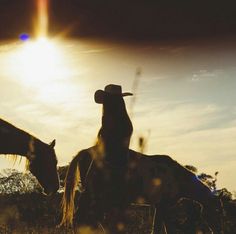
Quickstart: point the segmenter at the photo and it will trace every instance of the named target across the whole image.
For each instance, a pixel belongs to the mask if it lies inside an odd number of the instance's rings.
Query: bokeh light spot
[[[28,41],[30,37],[27,33],[22,33],[21,35],[20,33],[19,39],[22,41]]]
[[[154,178],[152,181],[153,185],[155,186],[159,186],[163,183],[162,182],[160,178]]]

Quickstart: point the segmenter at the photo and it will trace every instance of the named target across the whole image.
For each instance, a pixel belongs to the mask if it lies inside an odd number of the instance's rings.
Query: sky
[[[138,43],[129,44],[91,40],[63,40],[52,42],[57,53],[51,65],[54,69],[43,69],[34,65],[39,63],[40,57],[28,59],[24,43],[3,42],[0,46],[0,64],[1,68],[0,91],[1,95],[0,104],[0,117],[36,136],[48,144],[54,137],[57,141],[56,150],[60,166],[70,162],[73,156],[82,149],[92,146],[95,142],[97,133],[101,124],[101,105],[95,103],[93,97],[95,90],[104,88],[108,83],[121,84],[124,91],[133,91],[132,88],[137,68],[142,70],[134,97],[125,97],[128,112],[132,115],[132,121],[135,129],[132,139],[131,148],[138,150],[138,137],[143,136],[147,138],[146,154],[166,154],[184,165],[188,164],[196,166],[200,172],[213,173],[219,170],[218,186],[227,188],[234,192],[236,187],[235,176],[236,159],[235,154],[236,124],[235,93],[236,84],[235,47],[234,39],[209,43],[205,41]],[[3,157],[0,160],[1,168],[12,167],[12,163]],[[41,66],[48,66],[46,56],[42,55]],[[131,102],[135,96],[135,103],[131,111]],[[17,169],[24,166],[16,164]],[[46,54],[50,51],[46,48]]]
[[[82,149],[89,147],[95,143],[97,133],[101,124],[101,106],[94,102],[93,95],[97,89],[103,89],[108,83],[121,84],[124,91],[135,91],[134,96],[125,98],[128,110],[131,116],[134,127],[131,148],[137,149],[138,138],[143,135],[147,140],[146,154],[166,154],[184,165],[188,164],[196,166],[200,171],[212,174],[219,170],[218,183],[219,188],[225,187],[232,191],[236,190],[235,172],[236,164],[235,150],[236,128],[236,77],[236,30],[236,16],[232,0],[224,4],[220,1],[191,1],[183,0],[179,1],[145,0],[136,1],[96,0],[20,0],[0,0],[0,117],[36,136],[47,143],[57,139],[56,151],[60,165],[65,165]],[[12,163],[3,157],[0,157],[0,168],[12,167]],[[26,44],[17,39],[21,33],[28,33],[31,39]],[[48,40],[32,41],[39,32],[44,33]],[[133,90],[133,86],[137,69],[141,71],[137,88]],[[22,169],[24,164],[15,164],[15,168]],[[45,11],[39,10],[38,5],[44,6]],[[45,8],[45,2],[51,3]]]

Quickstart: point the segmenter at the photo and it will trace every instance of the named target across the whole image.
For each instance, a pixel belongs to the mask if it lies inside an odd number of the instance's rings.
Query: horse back
[[[152,155],[148,156],[146,155],[142,155],[142,162],[141,167],[143,168],[142,172],[144,171],[149,173],[148,178],[149,181],[157,178],[160,179],[161,187],[160,185],[162,191],[163,197],[170,197],[171,200],[175,198],[178,199],[182,197],[185,197],[202,202],[205,198],[209,198],[212,196],[211,191],[208,186],[198,179],[195,173],[192,172],[185,167],[174,160],[170,156],[164,155]]]
[[[196,181],[196,175],[191,172],[167,155],[147,155],[143,154],[130,150],[130,155],[131,161],[135,161],[136,167],[136,172],[142,185],[142,188],[145,199],[150,203],[158,203],[164,200],[169,201],[175,201],[189,192],[190,189],[192,193],[193,188],[198,190],[202,185],[201,181]]]

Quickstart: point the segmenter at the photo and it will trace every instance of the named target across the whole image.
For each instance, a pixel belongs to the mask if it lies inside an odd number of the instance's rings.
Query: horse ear
[[[54,148],[56,143],[56,140],[55,139],[49,144],[51,148]]]

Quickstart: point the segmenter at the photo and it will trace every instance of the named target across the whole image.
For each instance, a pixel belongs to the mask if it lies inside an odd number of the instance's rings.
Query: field
[[[74,229],[70,228],[62,228],[57,226],[60,223],[61,213],[60,207],[62,194],[58,193],[53,197],[48,197],[44,196],[39,193],[32,193],[30,194],[16,194],[0,196],[0,208],[1,212],[0,217],[0,234],[9,234],[13,233],[18,234],[34,234],[38,233],[49,234],[54,234],[58,233],[62,234],[79,233],[83,234],[102,233],[101,229],[97,230],[87,227],[78,227],[75,217],[75,225]],[[184,200],[175,206],[169,217],[176,230],[176,234],[186,233],[187,234],[193,233],[194,228],[201,228],[205,234],[210,233],[207,226],[201,218],[199,211],[198,205],[187,200]],[[152,222],[154,211],[153,207],[142,205],[143,206],[133,204],[128,209],[129,218],[129,223],[125,224],[125,233],[130,234],[148,234],[151,232]],[[226,211],[225,234],[234,234],[236,229],[236,201],[228,201],[225,205]],[[103,224],[104,226],[109,225],[110,219],[113,217],[108,217]]]

